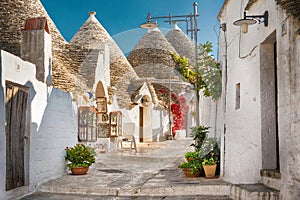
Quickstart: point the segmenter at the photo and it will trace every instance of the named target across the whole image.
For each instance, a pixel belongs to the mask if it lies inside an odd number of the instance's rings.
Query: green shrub
[[[192,174],[196,173],[198,170],[202,170],[203,168],[202,164],[202,160],[198,159],[193,159],[195,160],[192,160],[188,162],[184,162],[179,165],[178,168],[192,168],[191,173]]]
[[[91,166],[94,162],[95,164],[95,158],[96,154],[94,150],[94,148],[86,146],[82,144],[78,144],[73,147],[66,147],[65,151],[66,151],[65,159],[71,163],[66,164],[68,165],[66,166],[70,169],[74,167],[86,167]]]
[[[202,165],[212,165],[216,164],[216,162],[213,157],[212,157],[208,159],[204,158],[202,162]]]
[[[207,133],[209,133],[209,130],[207,130],[211,127],[201,126],[201,125],[199,126],[195,126],[190,128],[192,133],[194,137],[193,140],[195,140],[195,143],[190,145],[194,147],[195,147],[195,151],[199,151],[203,143],[203,142],[207,137]]]
[[[199,152],[197,151],[195,152],[187,152],[185,153],[185,157],[186,159],[191,158],[196,159],[194,158],[199,158]]]

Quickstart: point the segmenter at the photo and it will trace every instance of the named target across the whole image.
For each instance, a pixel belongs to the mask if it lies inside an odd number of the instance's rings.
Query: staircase
[[[279,191],[268,187],[262,184],[241,184],[237,185],[232,185],[230,189],[230,198],[231,198],[235,200],[279,200]]]

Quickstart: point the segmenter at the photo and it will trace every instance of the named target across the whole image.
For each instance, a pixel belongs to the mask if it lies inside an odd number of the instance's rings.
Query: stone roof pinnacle
[[[90,15],[88,19],[88,20],[97,21],[98,21],[95,16],[96,14],[96,12],[94,11],[90,11],[89,14]]]
[[[174,26],[173,30],[177,30],[180,31],[181,30],[178,26],[176,20],[173,24]]]

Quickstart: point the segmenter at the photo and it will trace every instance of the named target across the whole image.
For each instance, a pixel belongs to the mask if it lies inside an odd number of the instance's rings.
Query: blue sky
[[[146,22],[147,13],[150,12],[152,16],[165,16],[170,14],[175,15],[187,15],[193,12],[193,4],[196,0],[112,0],[41,0],[48,13],[53,20],[60,31],[67,41],[69,41],[87,19],[89,11],[96,11],[96,17],[104,27],[116,41],[126,55],[134,46],[140,38],[146,31],[139,28],[139,25]],[[198,14],[201,14],[198,18],[198,27],[200,30],[198,33],[198,42],[203,43],[210,40],[214,46],[214,50],[213,54],[217,57],[217,36],[219,29],[219,24],[216,18],[222,5],[225,0],[198,0]],[[174,26],[157,19],[159,26],[163,33],[165,33]],[[185,23],[179,23],[180,28],[185,32]],[[214,28],[217,32],[216,35]]]

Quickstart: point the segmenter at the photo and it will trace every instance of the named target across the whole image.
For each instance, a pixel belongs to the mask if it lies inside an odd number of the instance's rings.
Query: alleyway
[[[183,161],[183,157],[184,153],[191,149],[190,144],[192,143],[191,139],[182,139],[178,140],[168,141],[157,143],[144,143],[138,145],[138,153],[131,152],[127,149],[123,149],[116,152],[106,153],[98,153],[96,164],[94,164],[87,175],[83,176],[73,176],[68,174],[40,185],[37,192],[25,197],[21,198],[22,200],[65,199],[82,199],[84,200],[97,199],[187,199],[226,200],[231,198],[222,195],[229,195],[229,184],[218,179],[209,180],[203,178],[189,179],[185,178],[180,169],[177,168],[178,164]]]

